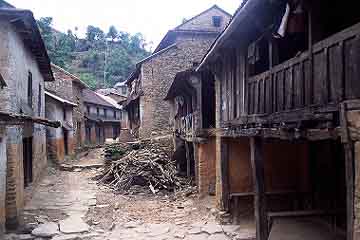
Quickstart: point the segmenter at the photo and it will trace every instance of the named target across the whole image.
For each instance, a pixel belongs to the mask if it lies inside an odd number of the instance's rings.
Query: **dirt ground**
[[[182,192],[174,193],[159,193],[155,195],[150,192],[142,192],[134,194],[121,194],[103,185],[99,185],[94,178],[102,169],[92,167],[103,163],[103,149],[95,149],[87,153],[81,154],[77,161],[68,162],[67,165],[76,164],[76,167],[66,171],[60,169],[50,168],[37,186],[32,189],[33,194],[28,196],[24,213],[25,229],[31,230],[40,226],[45,226],[45,232],[49,230],[46,227],[48,223],[54,224],[59,227],[59,231],[54,233],[51,237],[43,238],[39,235],[35,236],[28,234],[26,239],[81,240],[97,240],[104,239],[108,240],[125,239],[217,239],[253,239],[255,230],[251,227],[243,229],[232,225],[225,226],[218,224],[215,217],[216,213],[213,197],[199,198],[196,192],[191,194]],[[6,239],[22,239],[9,234]],[[72,230],[62,231],[67,228]]]

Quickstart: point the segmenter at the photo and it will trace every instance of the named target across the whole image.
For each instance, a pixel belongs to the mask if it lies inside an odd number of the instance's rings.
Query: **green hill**
[[[118,31],[113,25],[107,33],[97,27],[88,25],[85,39],[78,38],[76,33],[74,33],[70,30],[66,33],[59,32],[52,27],[53,18],[49,17],[38,19],[38,24],[50,58],[53,63],[77,75],[93,89],[108,87],[112,87],[115,83],[124,81],[135,67],[135,63],[151,54],[145,49],[146,43],[141,33],[133,35],[126,32]]]

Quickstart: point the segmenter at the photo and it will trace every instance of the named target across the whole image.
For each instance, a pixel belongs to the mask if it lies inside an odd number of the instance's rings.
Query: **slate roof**
[[[119,107],[115,105],[111,102],[113,101],[109,101],[106,96],[100,94],[93,91],[89,89],[85,89],[83,90],[84,102],[87,103],[93,104],[95,105],[99,105],[111,108],[117,108]]]
[[[55,94],[48,91],[45,91],[45,95],[50,97],[55,100],[65,105],[69,105],[75,107],[77,106],[77,104],[67,100],[60,97]]]

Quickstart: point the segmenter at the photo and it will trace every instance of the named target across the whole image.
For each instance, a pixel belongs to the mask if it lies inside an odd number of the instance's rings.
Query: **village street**
[[[196,193],[190,194],[179,193],[174,195],[173,193],[156,195],[149,193],[139,192],[125,195],[117,194],[106,186],[98,185],[96,181],[91,179],[102,170],[96,167],[101,166],[102,157],[102,149],[94,149],[84,156],[78,161],[74,161],[76,165],[62,170],[49,167],[46,175],[35,189],[25,208],[24,214],[25,224],[25,232],[34,229],[32,235],[28,233],[21,235],[10,234],[6,236],[5,240],[16,239],[33,239],[74,240],[81,239],[88,240],[107,239],[111,240],[120,239],[205,239],[213,240],[232,239],[251,239],[254,233],[247,230],[241,230],[237,225],[218,225],[215,218],[216,210],[212,208],[214,199],[210,197],[200,199]]]

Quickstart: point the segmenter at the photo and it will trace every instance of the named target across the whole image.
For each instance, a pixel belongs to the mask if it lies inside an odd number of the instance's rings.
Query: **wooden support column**
[[[345,165],[346,187],[346,215],[347,223],[346,240],[354,240],[354,221],[355,217],[354,212],[354,196],[355,188],[354,184],[355,178],[355,169],[354,148],[354,144],[350,136],[348,127],[347,110],[347,104],[343,102],[340,106],[340,122],[342,130],[342,142],[344,147],[345,157]]]
[[[257,137],[253,137],[250,139],[251,155],[251,161],[253,178],[254,188],[254,203],[256,226],[256,240],[267,240],[268,236],[268,230],[267,213],[265,187],[264,165],[263,146],[263,140]]]
[[[229,196],[230,192],[229,187],[229,147],[224,138],[220,138],[221,156],[221,169],[220,167],[221,175],[221,182],[222,192],[221,199],[223,207],[224,210],[228,211],[230,206],[229,201]]]
[[[187,162],[187,177],[190,177],[191,175],[191,157],[189,147],[188,142],[185,141],[186,158]]]

